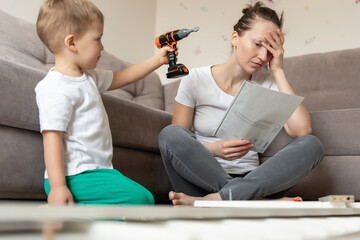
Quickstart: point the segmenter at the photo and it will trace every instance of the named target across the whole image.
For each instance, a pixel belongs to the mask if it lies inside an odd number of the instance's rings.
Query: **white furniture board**
[[[326,207],[324,204],[323,207],[292,207],[288,206],[282,207],[279,206],[275,207],[276,203],[269,207],[270,202],[260,207],[256,207],[257,201],[244,201],[243,204],[248,205],[243,207],[175,207],[167,205],[143,206],[98,206],[90,205],[86,206],[82,205],[66,206],[51,206],[26,203],[4,204],[0,204],[0,222],[25,221],[36,221],[59,220],[69,221],[80,220],[94,220],[99,219],[135,221],[153,221],[177,219],[228,219],[282,217],[327,216],[360,216],[360,210],[359,203],[354,203],[350,204],[345,207]],[[305,202],[300,202],[298,206],[308,204]],[[254,206],[250,207],[251,203]],[[234,204],[229,202],[228,204]]]

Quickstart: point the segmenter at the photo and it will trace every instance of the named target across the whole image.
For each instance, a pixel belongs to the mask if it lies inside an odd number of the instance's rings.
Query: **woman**
[[[254,6],[249,6],[243,9],[243,15],[235,26],[231,38],[233,49],[232,54],[227,62],[217,65],[193,69],[188,76],[182,79],[176,98],[176,102],[172,124],[163,129],[159,137],[159,146],[166,169],[175,191],[169,192],[169,197],[174,205],[193,205],[195,200],[228,200],[231,193],[233,200],[243,200],[267,198],[279,198],[285,196],[286,192],[306,175],[321,161],[323,153],[323,146],[317,138],[311,135],[311,122],[309,114],[304,106],[300,105],[286,123],[284,127],[287,133],[295,139],[266,162],[259,166],[258,154],[250,150],[253,146],[251,142],[245,139],[238,139],[226,141],[212,136],[215,130],[244,80],[251,80],[252,75],[268,63],[276,81],[266,81],[259,84],[267,88],[289,94],[295,94],[283,71],[284,37],[281,31],[282,21],[274,10],[266,7],[258,1]],[[189,130],[193,127],[195,135]]]

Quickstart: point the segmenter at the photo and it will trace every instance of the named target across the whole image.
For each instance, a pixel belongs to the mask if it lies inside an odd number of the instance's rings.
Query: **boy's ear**
[[[75,36],[71,34],[70,34],[66,36],[64,40],[64,43],[66,47],[67,48],[72,51],[76,51],[77,50],[76,47],[75,40]]]

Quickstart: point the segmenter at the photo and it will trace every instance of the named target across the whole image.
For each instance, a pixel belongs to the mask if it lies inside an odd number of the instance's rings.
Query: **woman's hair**
[[[244,33],[252,28],[255,21],[260,19],[272,22],[273,23],[281,29],[283,24],[283,11],[280,16],[280,19],[278,15],[274,10],[264,6],[265,5],[261,2],[257,2],[252,6],[253,5],[248,5],[247,7],[242,10],[243,16],[242,16],[234,27],[234,31],[236,31],[240,37],[244,34]]]
[[[61,43],[68,34],[73,34],[79,36],[86,32],[88,28],[92,23],[93,21],[97,20],[104,24],[104,18],[102,13],[90,0],[47,0],[41,7],[39,13],[36,26],[38,35],[42,42],[54,53],[61,45]]]

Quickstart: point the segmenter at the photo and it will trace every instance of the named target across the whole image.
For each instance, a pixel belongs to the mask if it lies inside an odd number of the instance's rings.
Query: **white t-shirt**
[[[110,87],[113,77],[113,71],[97,70],[93,70],[85,71],[81,77],[70,77],[62,74],[51,69],[42,81],[38,83],[35,89],[36,95],[36,99],[39,110],[40,128],[41,132],[48,130],[63,131],[64,161],[65,176],[69,176],[78,174],[87,170],[102,168],[113,168],[111,161],[113,153],[112,140],[108,119],[101,97],[100,93],[104,92]],[[47,171],[45,171],[45,178],[48,178]]]
[[[224,92],[216,83],[211,73],[211,66],[206,66],[204,67],[192,69],[188,75],[182,79],[175,100],[181,104],[189,107],[194,108],[194,115],[193,126],[197,140],[202,143],[219,141],[220,139],[213,135],[216,129],[224,115],[228,107],[232,102],[234,97]],[[222,166],[228,173],[239,174],[245,173],[251,171],[259,165],[259,160],[257,152],[249,151],[243,158],[230,161],[217,157],[216,158]],[[256,82],[266,88],[278,91],[278,88],[275,81],[267,80],[260,82]]]

